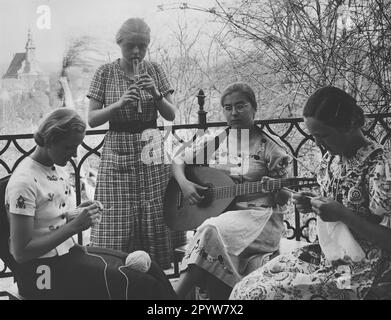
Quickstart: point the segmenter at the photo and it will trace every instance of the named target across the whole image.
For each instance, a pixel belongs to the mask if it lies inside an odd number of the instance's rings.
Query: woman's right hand
[[[88,200],[82,203],[73,210],[67,212],[66,215],[67,223],[68,223],[76,218],[75,217],[79,215],[81,211],[82,210],[78,210],[92,205],[92,204],[96,203],[101,212],[102,210],[103,212],[103,206],[99,201],[95,200]]]
[[[127,103],[131,101],[136,101],[140,99],[139,91],[138,87],[134,84],[132,84],[128,89],[121,97],[118,101],[118,106],[122,107],[123,106]]]
[[[297,209],[300,213],[306,213],[313,212],[312,206],[311,203],[311,198],[316,197],[316,195],[310,192],[302,192],[298,193],[293,193],[292,196],[293,199]]]
[[[101,216],[101,209],[98,203],[97,202],[93,202],[92,204],[85,207],[79,207],[74,210],[79,212],[73,216],[75,216],[75,218],[68,224],[71,224],[74,229],[75,229],[76,233],[83,231],[89,228],[95,224],[100,222]]]
[[[207,187],[204,187],[192,182],[188,180],[185,181],[179,185],[181,189],[185,199],[188,200],[190,205],[192,205],[196,204],[200,202],[205,198],[201,195],[197,192],[199,191],[204,191],[208,189]]]

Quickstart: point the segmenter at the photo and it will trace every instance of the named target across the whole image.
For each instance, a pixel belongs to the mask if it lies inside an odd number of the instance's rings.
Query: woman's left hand
[[[313,211],[316,214],[325,222],[335,222],[344,220],[345,207],[337,201],[322,197],[311,198],[311,203]]]
[[[275,200],[277,204],[282,206],[286,204],[288,204],[287,203],[291,196],[291,193],[285,190],[279,190],[275,195]]]
[[[281,189],[272,193],[274,198],[274,201],[279,205],[284,205],[287,203],[291,196],[290,192],[286,191]],[[277,179],[272,178],[268,176],[263,176],[261,180],[261,183],[267,183],[268,181],[271,182]],[[264,192],[268,192],[266,187],[266,191],[265,189]]]
[[[94,203],[96,203],[98,207],[100,212],[102,212],[103,208],[103,206],[100,201],[94,200],[87,200],[75,208],[77,209],[84,208],[89,206],[93,204]],[[66,219],[67,223],[71,221],[77,217],[79,213],[79,211],[77,210],[74,210],[66,212]]]
[[[155,84],[154,80],[151,78],[149,74],[145,73],[140,75],[138,80],[136,83],[137,86],[141,89],[146,91],[150,94],[155,98],[157,98],[160,96],[159,92],[156,87]]]

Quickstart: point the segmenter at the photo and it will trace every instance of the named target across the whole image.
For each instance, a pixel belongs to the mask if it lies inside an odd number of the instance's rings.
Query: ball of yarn
[[[151,263],[151,259],[149,255],[149,254],[144,251],[138,250],[140,251],[135,251],[129,254],[126,259],[125,265],[130,267],[135,270],[141,271],[142,272],[146,272],[150,269]]]

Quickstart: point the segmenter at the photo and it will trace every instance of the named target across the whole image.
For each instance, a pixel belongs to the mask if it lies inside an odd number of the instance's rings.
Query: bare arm
[[[185,173],[185,163],[181,162],[176,163],[175,160],[172,165],[172,169],[173,175],[177,181],[184,195],[184,198],[188,200],[190,204],[195,204],[201,201],[204,197],[205,196],[200,195],[197,190],[204,190],[208,188],[204,187],[192,182],[186,178]]]
[[[277,143],[273,141],[269,141],[266,145],[265,152],[267,154],[269,175],[270,177],[280,179],[288,178],[289,161],[289,157],[286,153]],[[274,199],[277,205],[285,205],[288,201],[291,195],[291,193],[283,189],[282,189],[274,194]]]
[[[175,162],[175,160],[172,164],[172,172],[175,179],[177,180],[178,184],[182,184],[188,181],[185,175],[185,163],[181,162]]]
[[[33,237],[34,221],[34,217],[10,213],[10,250],[17,262],[22,263],[39,257],[47,253],[75,234],[88,228],[100,218],[99,209],[95,203],[85,208],[80,208],[80,214],[70,222],[62,226],[54,231],[39,237]]]
[[[47,253],[75,234],[75,231],[70,224],[66,224],[57,230],[38,238],[33,238],[34,217],[15,214],[10,214],[10,224],[11,228],[10,233],[11,233],[10,240],[10,250],[17,262],[22,263],[39,257]]]
[[[158,100],[160,96],[160,93],[155,84],[154,80],[147,74],[142,74],[137,82],[137,86],[141,89],[147,91],[155,100],[156,105],[159,112],[163,118],[169,121],[174,121],[175,117],[176,108],[172,101],[171,93],[166,94],[162,99]]]
[[[138,100],[140,95],[137,92],[137,86],[132,85],[117,102],[103,108],[103,103],[93,98],[90,98],[89,108],[88,115],[88,122],[91,128],[93,128],[101,125],[112,119],[113,113],[127,103],[131,101]]]
[[[91,128],[93,128],[101,125],[105,123],[110,120],[111,120],[112,116],[114,110],[118,109],[120,106],[118,102],[115,103],[105,108],[102,108],[103,104],[100,102],[92,98],[90,98],[88,116],[88,122]]]
[[[163,118],[169,121],[174,121],[175,117],[176,108],[172,101],[172,97],[171,94],[167,94],[164,98],[156,102],[156,104],[160,114],[161,114]]]

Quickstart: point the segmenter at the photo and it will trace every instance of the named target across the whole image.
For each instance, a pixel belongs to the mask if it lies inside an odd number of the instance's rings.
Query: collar
[[[353,164],[362,163],[367,160],[366,159],[379,150],[383,150],[383,146],[378,143],[374,141],[370,141],[369,144],[365,145],[358,149],[355,155],[349,158],[348,158],[344,156],[339,156],[342,162],[346,163],[347,164]]]
[[[348,158],[342,156],[342,160],[347,162],[358,161],[363,162],[370,156],[375,152],[384,149],[382,145],[374,141],[370,141],[368,145],[363,146],[357,150],[356,154],[352,157]]]
[[[129,77],[129,75],[124,72],[121,68],[120,63],[120,58],[118,58],[114,61],[114,65],[116,70],[124,75],[129,78],[133,80],[133,78]],[[145,69],[147,69],[149,64],[144,58],[140,63],[140,67],[141,66]]]

